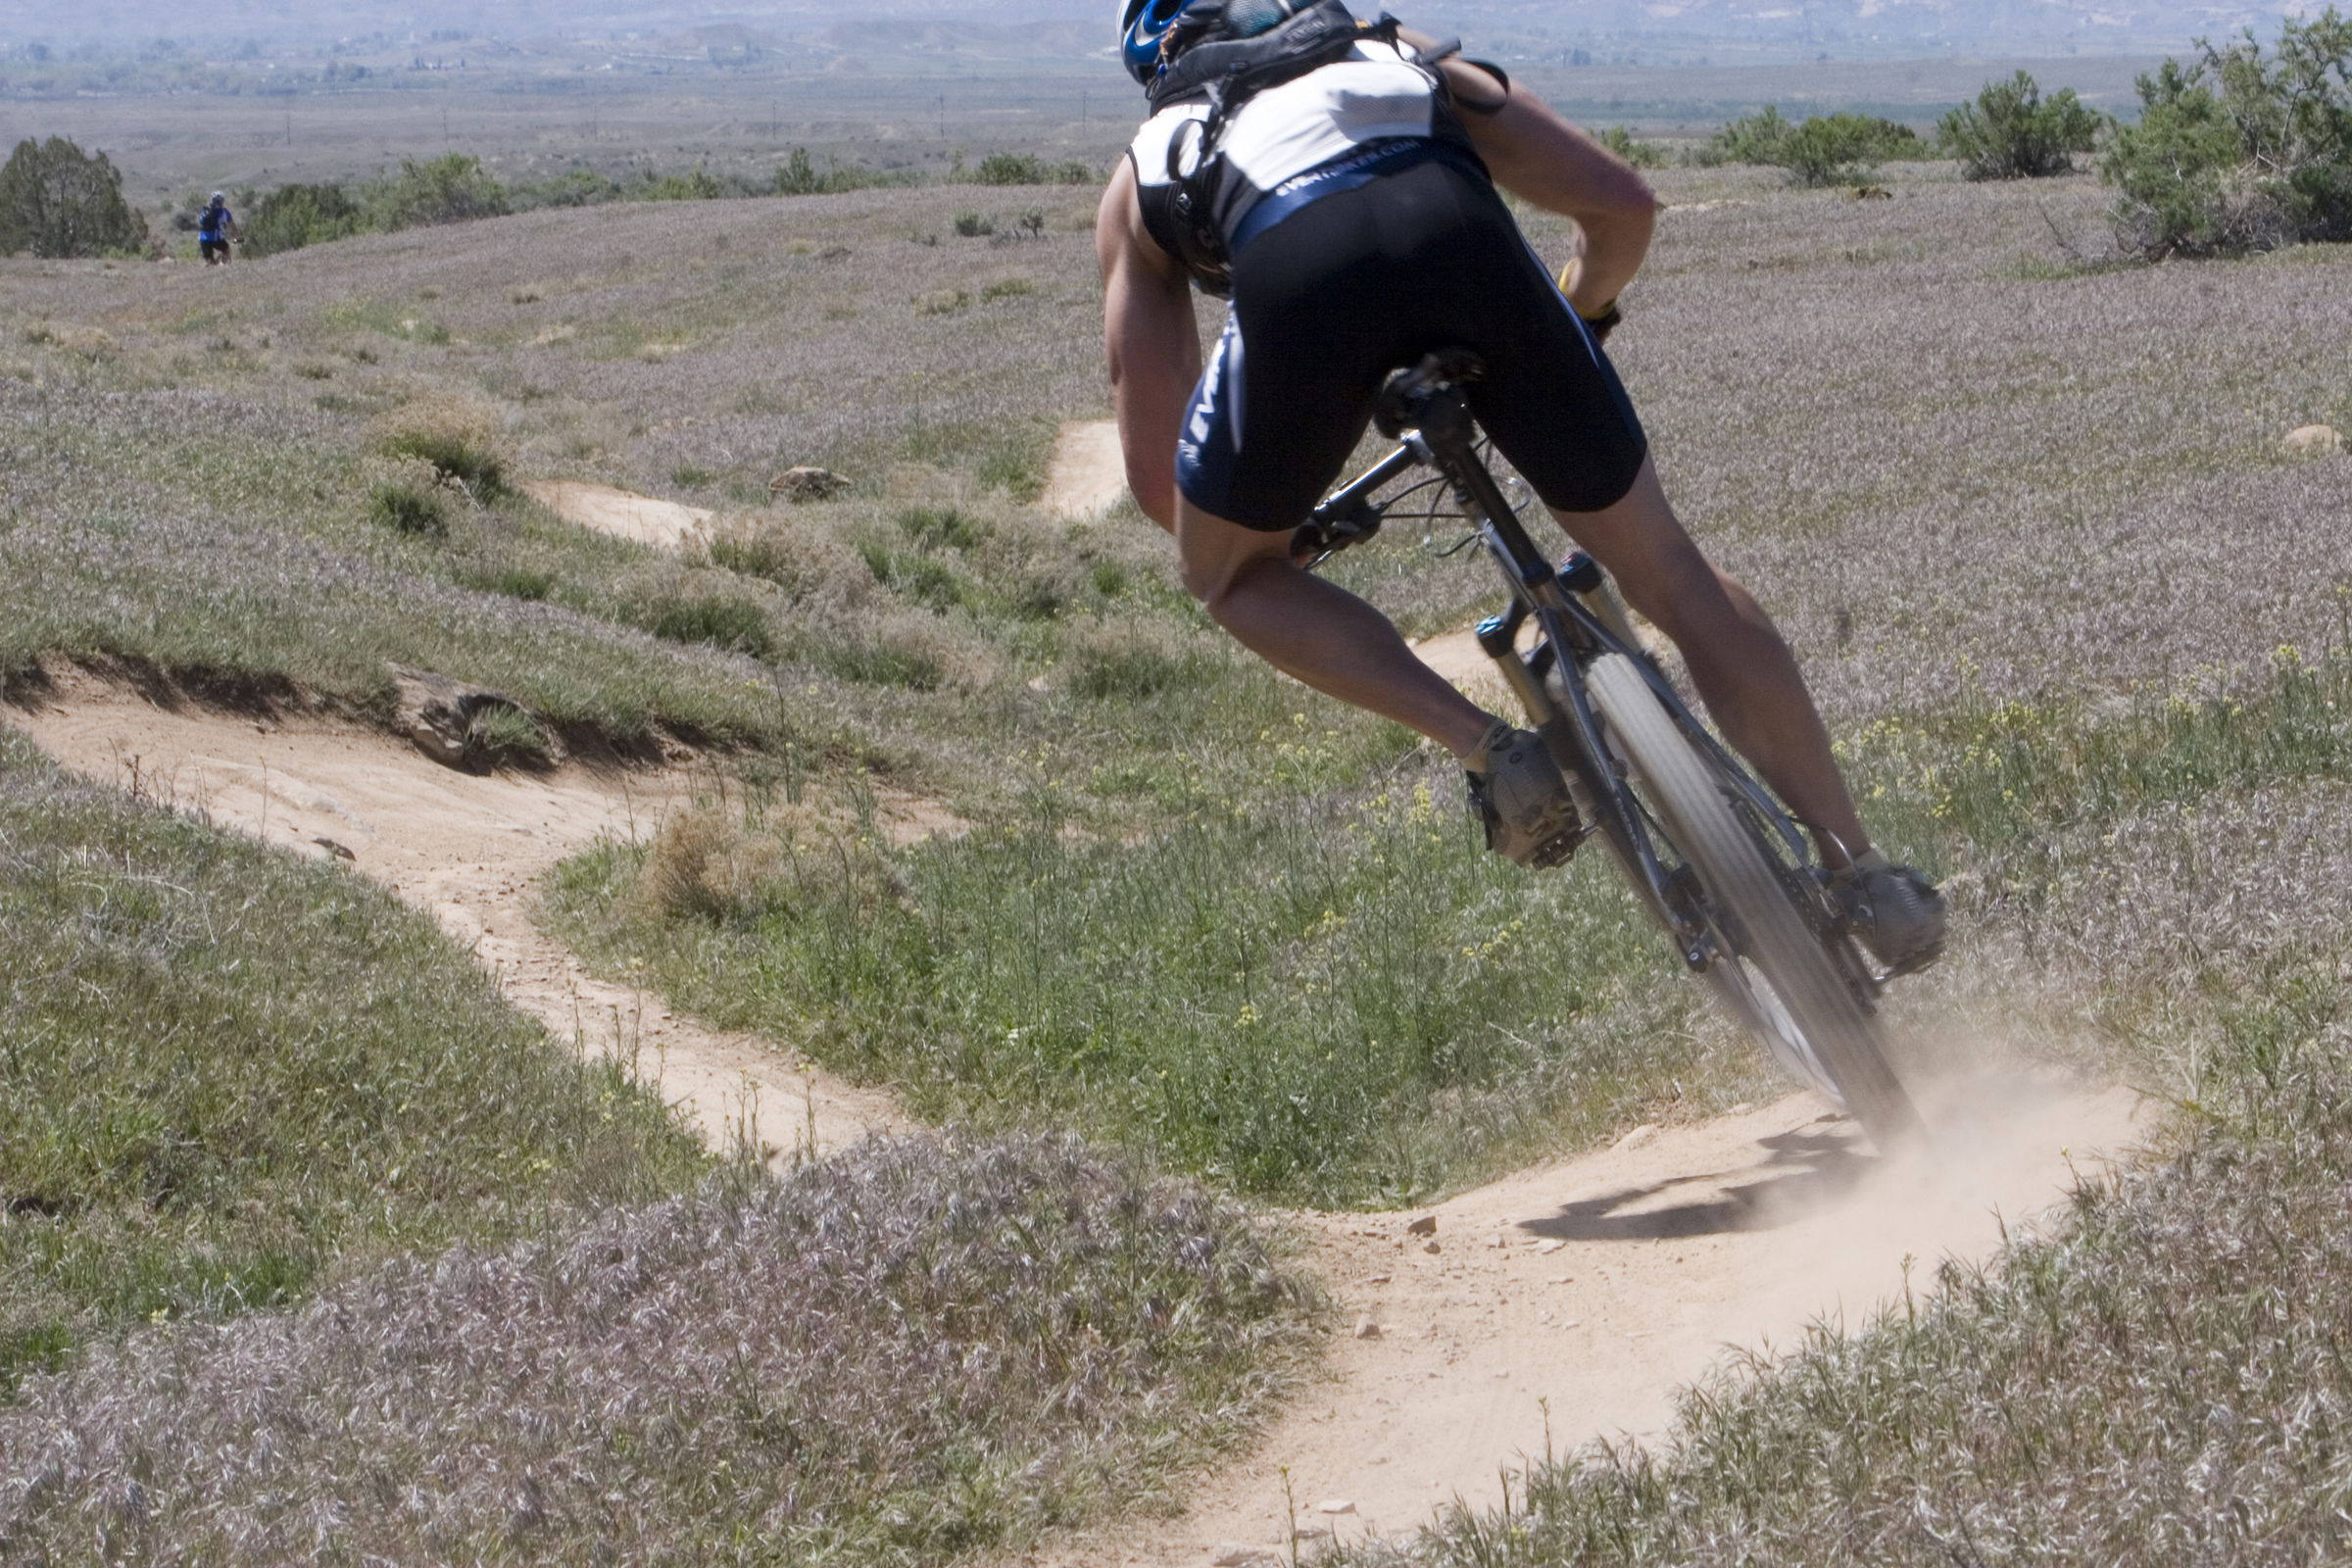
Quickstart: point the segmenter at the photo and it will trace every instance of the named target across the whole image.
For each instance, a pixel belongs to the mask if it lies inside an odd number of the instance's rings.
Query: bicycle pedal
[[[1527,862],[1531,868],[1542,870],[1551,869],[1569,862],[1582,843],[1592,834],[1592,829],[1580,823],[1575,828],[1548,841],[1538,849]]]

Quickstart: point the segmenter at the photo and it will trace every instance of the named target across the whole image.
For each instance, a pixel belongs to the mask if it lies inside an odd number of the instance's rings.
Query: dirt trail
[[[1344,1328],[1327,1382],[1300,1395],[1251,1456],[1197,1487],[1189,1512],[1170,1522],[1133,1517],[1043,1561],[1064,1568],[1200,1568],[1214,1561],[1287,1561],[1285,1480],[1298,1503],[1302,1554],[1329,1540],[1410,1534],[1456,1497],[1483,1509],[1501,1500],[1500,1473],[1544,1454],[1546,1437],[1563,1452],[1594,1437],[1656,1433],[1671,1415],[1672,1396],[1728,1351],[1792,1344],[1808,1322],[1826,1317],[1857,1327],[1879,1304],[1900,1300],[1907,1274],[1924,1291],[1939,1258],[1989,1253],[2003,1229],[2057,1203],[2078,1172],[2134,1142],[2139,1101],[2126,1092],[2092,1093],[2051,1079],[2012,1078],[1978,1086],[1967,1104],[1941,1110],[1943,1157],[1936,1166],[1886,1169],[1820,1102],[1803,1096],[1697,1126],[1636,1132],[1612,1150],[1533,1169],[1418,1214],[1310,1216],[1313,1263],[1342,1306]],[[1432,1237],[1407,1230],[1420,1217],[1435,1217]]]
[[[1325,1539],[1407,1535],[1453,1499],[1491,1507],[1505,1470],[1594,1437],[1655,1433],[1670,1415],[1672,1396],[1734,1348],[1791,1344],[1807,1322],[1828,1315],[1857,1324],[1946,1256],[1983,1257],[2003,1230],[2060,1200],[2076,1173],[2129,1149],[2139,1131],[2136,1097],[2015,1074],[1978,1084],[1963,1102],[1931,1110],[1941,1137],[1938,1162],[1890,1169],[1817,1101],[1800,1096],[1696,1126],[1636,1132],[1610,1150],[1531,1169],[1417,1215],[1304,1215],[1312,1265],[1342,1307],[1344,1329],[1324,1381],[1304,1391],[1249,1456],[1197,1482],[1188,1513],[1171,1521],[1135,1516],[1027,1559],[1058,1568],[1200,1568],[1217,1560],[1287,1560],[1286,1475],[1308,1551]],[[36,707],[0,711],[69,766],[203,811],[303,854],[335,855],[337,847],[470,945],[516,1002],[588,1050],[628,1054],[718,1142],[738,1136],[748,1109],[761,1141],[787,1152],[826,1149],[901,1122],[886,1097],[840,1084],[758,1039],[705,1030],[643,992],[595,980],[528,918],[538,879],[561,858],[609,831],[646,833],[692,794],[689,778],[567,767],[546,777],[480,777],[450,771],[377,733],[321,718],[257,722],[191,708],[169,710],[97,681],[66,680]],[[909,807],[903,832],[929,829]]]
[[[569,765],[548,775],[477,776],[449,770],[382,734],[325,718],[260,721],[195,708],[166,709],[95,680],[68,679],[32,708],[0,708],[0,718],[24,731],[60,761],[99,781],[123,784],[300,853],[323,857],[346,851],[358,867],[430,913],[496,972],[510,999],[585,1051],[630,1056],[666,1099],[683,1104],[718,1148],[747,1130],[784,1155],[828,1149],[903,1123],[886,1095],[837,1082],[757,1037],[712,1031],[672,1013],[656,995],[591,977],[565,948],[542,935],[529,918],[539,880],[558,861],[609,832],[646,834],[692,797],[689,777]]]
[[[1043,503],[1048,512],[1066,517],[1100,517],[1127,494],[1126,472],[1115,420],[1067,421],[1060,429],[1051,461]]]

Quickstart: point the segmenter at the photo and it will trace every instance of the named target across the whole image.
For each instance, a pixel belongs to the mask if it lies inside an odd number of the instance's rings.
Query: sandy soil
[[[24,730],[59,760],[92,778],[132,788],[302,854],[323,857],[345,851],[359,868],[432,914],[494,970],[511,999],[585,1051],[627,1056],[722,1148],[747,1131],[780,1157],[796,1157],[902,1124],[888,1096],[839,1082],[756,1037],[713,1031],[673,1013],[652,993],[596,979],[530,919],[539,879],[558,861],[609,832],[646,834],[693,796],[691,771],[657,773],[568,765],[549,775],[477,776],[449,770],[382,734],[327,719],[254,720],[193,708],[168,710],[95,681],[68,677],[35,708],[0,708],[0,718]]]
[[[1066,517],[1100,517],[1127,494],[1125,468],[1115,420],[1068,421],[1061,426],[1050,464],[1043,505],[1050,513]]]
[[[2003,1231],[2058,1202],[2081,1171],[2130,1148],[2138,1132],[2138,1098],[2040,1078],[1990,1080],[1935,1114],[1942,1145],[1937,1162],[1890,1170],[1818,1101],[1802,1096],[1698,1126],[1638,1130],[1609,1151],[1534,1169],[1417,1214],[1310,1216],[1312,1260],[1344,1310],[1342,1336],[1326,1382],[1301,1394],[1250,1457],[1198,1486],[1190,1511],[1174,1521],[1130,1517],[1064,1551],[1032,1559],[1064,1568],[1199,1568],[1217,1560],[1286,1560],[1286,1475],[1304,1552],[1330,1540],[1409,1534],[1456,1498],[1482,1508],[1500,1502],[1502,1473],[1593,1438],[1656,1433],[1672,1415],[1672,1395],[1730,1352],[1792,1345],[1808,1322],[1828,1318],[1856,1326],[1911,1284],[1924,1292],[1939,1257],[1988,1254]],[[1413,1221],[1435,1219],[1433,1235],[1413,1234]]]
[[[610,486],[573,480],[527,481],[520,486],[524,493],[574,525],[661,548],[675,549],[707,539],[712,512],[651,498]]]

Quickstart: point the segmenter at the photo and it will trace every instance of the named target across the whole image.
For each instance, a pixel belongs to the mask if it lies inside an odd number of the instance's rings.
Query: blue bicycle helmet
[[[1162,40],[1192,0],[1118,0],[1122,59],[1130,74],[1147,87],[1151,86],[1159,73]]]

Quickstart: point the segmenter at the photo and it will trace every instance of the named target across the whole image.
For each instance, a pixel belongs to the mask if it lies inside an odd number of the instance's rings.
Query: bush
[[[992,235],[996,231],[993,219],[976,211],[966,211],[956,215],[953,220],[954,229],[959,236],[968,238]]]
[[[1773,106],[1725,125],[1709,145],[1723,161],[1784,168],[1797,184],[1816,187],[1859,182],[1878,162],[1917,160],[1930,156],[1930,145],[1909,126],[1881,118],[1840,113],[1792,124]]]
[[[719,179],[705,169],[699,168],[689,173],[664,175],[648,181],[645,191],[645,199],[656,201],[703,200],[716,199],[725,194],[725,187]]]
[[[1049,176],[1043,161],[1031,154],[996,153],[982,160],[973,176],[974,182],[985,185],[1033,185],[1047,183]]]
[[[2239,253],[2287,243],[2352,240],[2352,24],[2332,5],[2316,20],[2284,24],[2276,53],[2268,58],[2250,33],[2222,50],[2202,41],[2190,66],[2172,60],[2137,81],[2144,112],[2137,124],[2118,128],[2101,163],[2101,176],[2120,191],[2115,226],[2124,249],[2147,259]]]
[[[1662,167],[1670,161],[1667,150],[1662,144],[1636,139],[1628,127],[1620,125],[1603,130],[1596,138],[1602,146],[1637,169],[1649,169]]]
[[[2044,101],[2036,80],[2023,70],[2008,81],[1986,83],[1974,105],[1963,105],[1944,117],[1938,128],[1942,147],[1961,164],[1964,177],[1974,180],[2042,177],[2071,172],[2073,154],[2092,152],[2103,118],[2082,104],[2073,89],[2063,89]]]
[[[383,480],[370,487],[368,514],[373,523],[407,535],[435,539],[447,536],[449,525],[446,507],[439,490],[397,480]]]
[[[146,224],[122,196],[122,176],[105,154],[85,155],[74,141],[54,136],[44,144],[28,138],[19,143],[5,166],[0,166],[0,255],[25,249],[42,258],[87,257],[140,249],[147,241]]]
[[[253,207],[244,226],[250,253],[259,257],[352,236],[366,227],[363,210],[343,186],[332,183],[291,183],[272,190]]]
[[[430,465],[442,477],[463,487],[474,500],[487,502],[505,493],[506,463],[499,446],[500,418],[496,409],[477,397],[445,397],[416,400],[385,416],[375,426],[374,441],[378,451],[390,457],[415,459]]]
[[[451,153],[421,164],[405,158],[399,175],[376,184],[369,192],[369,206],[377,226],[390,230],[448,223],[503,215],[511,209],[506,190],[472,155]]]
[[[880,186],[900,186],[920,183],[920,175],[911,171],[880,172],[863,165],[843,166],[831,159],[821,172],[807,149],[796,147],[774,173],[771,189],[777,195],[833,194]]]
[[[661,567],[622,583],[625,619],[663,640],[691,645],[706,645],[760,659],[774,652],[775,638],[763,605],[750,588],[729,572],[706,569]]]
[[[883,904],[904,898],[905,890],[882,846],[870,838],[850,834],[802,808],[768,813],[755,824],[720,811],[705,809],[679,815],[663,827],[648,848],[637,877],[640,895],[665,917],[718,923],[818,918],[863,927]]]

